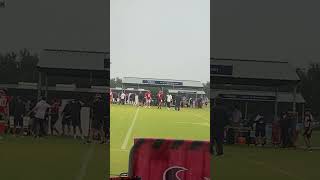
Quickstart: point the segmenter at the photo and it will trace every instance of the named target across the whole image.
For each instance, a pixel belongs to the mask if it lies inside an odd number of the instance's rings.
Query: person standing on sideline
[[[287,112],[283,112],[281,115],[280,120],[280,125],[281,133],[280,131],[281,137],[281,146],[284,148],[288,146],[289,142],[289,124],[287,114]]]
[[[240,126],[240,123],[242,118],[242,114],[237,105],[234,107],[234,111],[232,113],[233,126],[238,127]]]
[[[93,141],[93,137],[96,135],[99,135],[101,139],[101,143],[102,145],[105,141],[105,137],[106,138],[103,125],[104,125],[105,116],[107,109],[104,103],[100,94],[97,94],[91,108],[91,112],[90,114],[91,120],[90,133],[88,137],[88,143],[90,143]]]
[[[77,127],[78,127],[80,134],[81,139],[84,139],[83,134],[81,123],[81,109],[83,105],[83,103],[78,99],[76,99],[72,101],[71,106],[71,118],[73,129],[73,135],[75,140],[77,137]]]
[[[152,95],[150,90],[149,90],[145,93],[146,105],[145,107],[151,108],[151,105]]]
[[[139,95],[139,104],[140,106],[144,106],[144,101],[143,103],[144,99],[144,96],[142,92],[140,90],[138,97]]]
[[[61,116],[62,114],[63,119],[62,120],[62,136],[63,136],[67,135],[65,133],[65,126],[67,126],[68,131],[68,135],[70,135],[71,127],[70,129],[71,123],[71,101],[68,101],[63,110]]]
[[[308,109],[305,113],[304,120],[304,134],[303,132],[304,139],[306,146],[309,151],[311,150],[311,143],[312,131],[312,127],[313,117],[310,111]]]
[[[135,101],[134,99],[134,104],[135,106],[139,106],[139,97],[137,93],[135,93],[134,97]]]
[[[162,90],[160,88],[159,91],[157,95],[158,101],[158,109],[161,109],[163,104],[163,97],[164,95]]]
[[[112,90],[110,88],[109,97],[109,102],[111,105],[113,101],[114,103],[114,99]]]
[[[45,135],[46,133],[44,132],[45,124],[44,126],[45,121],[46,113],[49,108],[51,108],[51,106],[46,102],[46,98],[44,97],[41,98],[41,99],[36,105],[29,113],[30,115],[33,112],[35,112],[35,118],[36,130],[35,137],[39,137],[38,138]]]
[[[223,102],[221,98],[219,97],[218,96],[215,100],[215,105],[212,105],[211,112],[212,112],[210,122],[210,131],[211,131],[210,135],[211,153],[214,154],[214,147],[215,145],[216,155],[219,156],[220,156],[224,154],[223,146],[224,136],[224,129],[225,127],[228,123],[229,118],[228,114],[227,109],[224,105],[223,107]]]
[[[256,141],[255,145],[261,144],[261,146],[264,146],[266,143],[266,137],[265,139],[266,133],[266,124],[265,119],[263,115],[263,113],[259,112],[254,121],[256,124],[256,131],[255,133]]]
[[[167,94],[167,100],[166,98],[167,102],[167,107],[169,111],[171,107],[172,98],[172,95],[171,94]]]
[[[16,135],[16,131],[17,127],[18,127],[20,131],[19,134],[22,135],[23,131],[23,117],[25,113],[25,106],[20,97],[17,97],[17,100],[14,107],[14,113],[13,111],[14,117],[14,126],[13,133],[14,137]]]
[[[56,124],[59,118],[59,113],[60,101],[57,99],[53,99],[52,104],[51,111],[50,116],[51,114],[51,135],[55,135],[54,134],[55,131],[58,136],[59,134],[59,132],[57,128],[56,129]]]
[[[182,99],[181,94],[179,91],[175,98],[175,110],[180,111],[181,103]]]
[[[122,106],[123,104],[124,106],[125,102],[126,94],[123,92],[125,91],[123,91],[120,96]]]

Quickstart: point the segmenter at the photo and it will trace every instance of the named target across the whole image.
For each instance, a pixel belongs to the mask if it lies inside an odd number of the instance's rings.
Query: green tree
[[[306,101],[306,105],[310,107],[313,111],[320,112],[320,68],[319,64],[310,64],[310,65],[307,70],[297,69],[297,72],[301,80],[301,82],[299,88],[302,94]]]
[[[122,79],[117,77],[118,78],[111,78],[110,81],[110,86],[111,88],[122,87]]]
[[[205,82],[207,83],[203,83],[205,94],[206,92],[207,97],[210,97],[210,82]]]

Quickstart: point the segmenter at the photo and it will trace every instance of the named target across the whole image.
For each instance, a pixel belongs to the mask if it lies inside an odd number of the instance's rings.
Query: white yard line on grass
[[[124,150],[111,148],[110,150],[112,151],[121,152],[129,152],[129,150]]]
[[[211,125],[208,123],[198,123],[184,122],[177,122],[175,123],[184,124],[197,125],[199,125],[208,127]]]
[[[121,147],[121,150],[125,150],[127,147],[129,140],[130,136],[131,138],[132,131],[137,119],[139,110],[140,110],[140,106],[136,111],[135,115],[133,119],[130,127],[128,131],[127,132],[126,136]]]
[[[91,145],[88,150],[84,157],[84,158],[82,162],[80,172],[76,179],[77,180],[83,180],[85,178],[87,171],[88,164],[92,157],[94,151],[94,147],[95,146]]]

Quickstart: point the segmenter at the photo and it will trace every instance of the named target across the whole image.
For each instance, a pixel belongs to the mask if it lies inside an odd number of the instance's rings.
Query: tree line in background
[[[306,106],[312,109],[313,112],[317,112],[317,114],[320,113],[320,65],[315,63],[312,64],[311,63],[307,69],[302,69],[298,68],[297,70],[297,74],[298,74],[301,80],[300,84],[299,85],[298,90],[306,100]]]
[[[4,84],[15,83],[20,82],[18,81],[33,82],[37,82],[38,77],[36,72],[37,68],[37,64],[39,60],[37,53],[31,54],[31,52],[26,49],[23,49],[18,52],[16,52],[0,53],[0,83]]]
[[[39,57],[37,53],[31,53],[28,49],[23,49],[17,52],[0,53],[0,84],[16,84],[19,82],[29,82],[38,83],[38,74],[37,65],[39,61]],[[91,85],[99,85],[103,86],[107,84],[107,81],[103,79],[94,79],[90,83],[90,77],[77,76],[73,76],[67,77],[65,75],[57,76],[59,75],[49,76],[49,85],[53,86],[56,84],[70,84],[74,83],[81,87],[86,87],[90,88]]]

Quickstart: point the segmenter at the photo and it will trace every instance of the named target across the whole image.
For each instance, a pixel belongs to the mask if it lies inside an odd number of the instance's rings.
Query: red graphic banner
[[[135,143],[130,155],[130,161],[129,174],[131,177],[136,176],[141,177],[142,180],[210,180],[210,159],[209,142],[201,141],[168,140],[160,139],[135,139]]]

